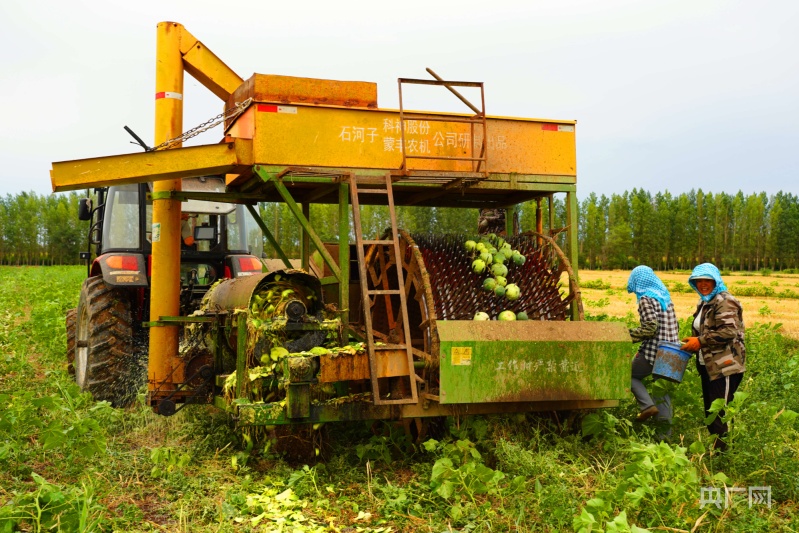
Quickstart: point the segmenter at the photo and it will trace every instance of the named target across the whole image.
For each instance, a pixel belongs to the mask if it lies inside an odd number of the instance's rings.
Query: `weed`
[[[602,298],[598,300],[593,300],[585,299],[583,300],[586,306],[590,307],[601,308],[607,307],[610,303],[609,298]]]
[[[582,288],[603,290],[610,289],[611,285],[602,281],[602,279],[596,279],[598,280],[587,281],[583,283],[579,283]]]
[[[149,474],[154,478],[162,478],[185,468],[191,461],[191,455],[185,452],[181,453],[170,447],[158,447],[151,450],[150,459],[154,465]]]
[[[40,475],[33,473],[31,476],[36,488],[25,493],[14,492],[12,500],[0,508],[0,531],[7,532],[32,529],[36,531],[56,530],[61,531],[93,531],[101,529],[101,525],[108,521],[108,510],[97,502],[94,487],[89,480],[83,481],[79,487],[65,488],[48,482]]]

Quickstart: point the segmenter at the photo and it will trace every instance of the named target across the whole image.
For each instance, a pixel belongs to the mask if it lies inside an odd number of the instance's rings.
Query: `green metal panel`
[[[633,351],[627,328],[621,323],[600,322],[522,321],[510,322],[488,321],[438,321],[441,351],[440,364],[440,400],[442,404],[500,402],[622,399],[629,395],[630,377],[630,357]]]

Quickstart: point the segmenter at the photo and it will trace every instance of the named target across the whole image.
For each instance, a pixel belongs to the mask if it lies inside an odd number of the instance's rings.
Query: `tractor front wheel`
[[[138,348],[134,338],[135,334],[130,291],[107,285],[99,275],[84,280],[75,317],[74,368],[75,380],[82,390],[91,392],[96,400],[105,400],[118,407],[128,406],[135,401],[137,393],[146,381],[146,352]]]

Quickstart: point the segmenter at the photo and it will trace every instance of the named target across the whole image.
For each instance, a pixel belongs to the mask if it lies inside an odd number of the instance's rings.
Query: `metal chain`
[[[153,151],[172,148],[172,147],[215,127],[220,124],[241,114],[252,102],[252,98],[250,98],[240,103],[236,103],[233,108],[214,117],[185,132],[179,136],[168,140],[150,150]]]

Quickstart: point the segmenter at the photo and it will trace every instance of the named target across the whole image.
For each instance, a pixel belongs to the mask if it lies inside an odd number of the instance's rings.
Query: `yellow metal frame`
[[[156,146],[183,133],[183,101],[184,71],[188,72],[221,99],[226,100],[242,80],[180,24],[172,22],[162,22],[157,26],[155,129],[154,141]],[[158,321],[165,316],[179,315],[181,214],[181,201],[168,194],[181,190],[180,172],[161,167],[160,171],[164,178],[154,182],[151,295],[150,314],[151,321]],[[183,360],[175,356],[178,352],[178,326],[171,325],[151,328],[149,344],[148,387],[150,392],[158,391],[160,395],[166,395],[177,390],[178,385],[185,381]],[[133,165],[124,164],[128,172],[141,171]]]

